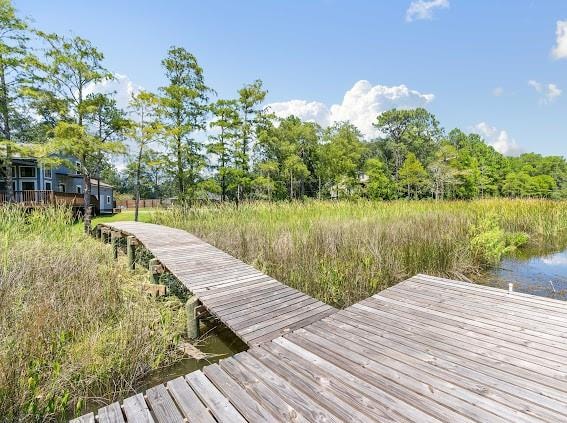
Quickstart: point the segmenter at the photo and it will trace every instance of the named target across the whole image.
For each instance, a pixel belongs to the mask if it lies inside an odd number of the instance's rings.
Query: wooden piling
[[[133,270],[135,269],[135,265],[136,247],[138,243],[136,238],[133,236],[128,236],[127,239],[127,254],[129,266],[130,269]]]
[[[110,239],[110,228],[104,227],[103,227],[101,231],[103,231],[102,232],[101,238],[104,244],[108,243]]]
[[[118,231],[111,231],[111,242],[113,253],[113,258],[116,260],[118,258],[119,246],[119,241],[121,237],[121,233]]]
[[[154,258],[149,261],[149,268],[151,281],[155,284],[158,284],[160,280],[161,275],[164,271],[163,267],[160,262],[157,258]]]
[[[199,320],[197,316],[197,309],[199,302],[197,296],[193,296],[188,299],[186,303],[187,323],[187,336],[191,339],[195,339],[199,337]]]

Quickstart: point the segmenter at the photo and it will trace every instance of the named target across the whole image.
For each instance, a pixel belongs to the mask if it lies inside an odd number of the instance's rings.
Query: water
[[[153,386],[200,369],[210,364],[216,363],[221,359],[229,357],[239,352],[246,350],[247,346],[227,328],[221,325],[201,324],[201,332],[205,334],[204,338],[195,346],[201,351],[209,355],[207,359],[198,360],[191,358],[184,359],[170,366],[160,369],[154,370],[144,378],[141,384],[137,387],[136,391],[141,392]]]
[[[494,269],[483,277],[483,282],[489,285],[507,289],[509,283],[514,283],[514,291],[521,292],[558,299],[567,300],[567,248],[561,251],[551,253],[543,254],[535,252],[524,252],[520,255],[515,257],[505,258],[501,263],[499,267]]]

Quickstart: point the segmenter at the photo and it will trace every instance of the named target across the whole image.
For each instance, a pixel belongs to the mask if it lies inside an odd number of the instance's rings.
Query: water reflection
[[[201,324],[201,333],[204,333],[204,339],[199,342],[197,346],[199,350],[209,355],[207,359],[198,360],[190,358],[184,359],[166,368],[155,370],[146,376],[141,385],[137,387],[137,392],[141,392],[153,386],[200,369],[210,364],[218,362],[221,359],[229,357],[237,353],[248,349],[246,345],[228,329],[224,326],[219,324]]]
[[[567,300],[567,249],[562,251],[543,255],[525,255],[521,257],[508,258],[504,259],[499,267],[490,272],[486,275],[485,282],[491,285],[503,288],[507,288],[507,284],[510,282],[514,283],[514,291],[523,292],[537,295]]]

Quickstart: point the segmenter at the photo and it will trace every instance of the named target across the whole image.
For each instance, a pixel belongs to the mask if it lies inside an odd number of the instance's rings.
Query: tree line
[[[214,89],[206,84],[204,73],[195,56],[182,47],[170,47],[161,63],[165,83],[156,92],[140,91],[133,96],[126,111],[118,107],[114,93],[92,93],[92,86],[115,77],[104,67],[104,54],[86,39],[46,33],[31,27],[28,21],[18,16],[9,0],[0,0],[0,123],[2,154],[0,166],[10,198],[11,182],[11,159],[29,149],[46,164],[60,162],[66,157],[74,157],[81,163],[78,172],[83,176],[85,204],[90,204],[91,179],[106,179],[120,191],[138,198],[175,197],[186,205],[213,195],[220,200],[237,202],[256,199],[277,200],[312,198],[434,199],[468,199],[497,196],[567,198],[567,164],[564,157],[527,154],[508,158],[496,151],[477,134],[466,134],[457,128],[446,133],[433,114],[422,108],[387,111],[377,116],[374,124],[379,136],[368,141],[351,122],[338,122],[326,128],[293,116],[279,119],[263,106],[267,91],[260,79],[244,85],[232,98],[218,98]],[[113,156],[128,153],[127,166],[119,172],[113,164]],[[90,226],[90,216],[87,209],[85,227]]]

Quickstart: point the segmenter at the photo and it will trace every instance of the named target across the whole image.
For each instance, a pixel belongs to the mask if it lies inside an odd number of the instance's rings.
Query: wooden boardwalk
[[[134,222],[118,222],[101,225],[127,236],[133,236],[159,260],[161,264],[192,292],[201,302],[209,312],[218,318],[248,345],[257,345],[314,322],[337,311],[336,309],[279,282],[250,266],[185,231],[153,224]]]
[[[145,392],[98,410],[97,422],[288,422],[370,422],[563,422],[567,421],[567,303],[560,301],[423,275],[418,275],[363,301],[282,336],[197,371],[152,388]],[[95,422],[95,414],[81,417],[82,422]]]

